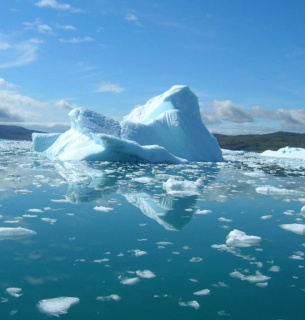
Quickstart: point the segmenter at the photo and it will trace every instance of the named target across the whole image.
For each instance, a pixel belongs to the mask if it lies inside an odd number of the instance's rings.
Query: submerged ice
[[[87,160],[158,163],[162,162],[169,163],[183,163],[189,161],[197,161],[210,162],[223,161],[221,150],[216,139],[208,131],[201,119],[197,96],[186,86],[175,86],[161,95],[151,99],[144,105],[133,109],[130,114],[124,117],[123,121],[119,122],[90,110],[79,108],[73,110],[69,113],[71,129],[62,134],[43,134],[37,133],[33,134],[33,150],[39,152],[43,152],[49,156],[62,160]]]

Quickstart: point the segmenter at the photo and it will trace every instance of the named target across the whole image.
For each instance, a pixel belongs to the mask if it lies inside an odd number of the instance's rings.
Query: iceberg
[[[74,109],[69,113],[71,128],[63,134],[49,134],[33,133],[33,150],[47,155],[51,158],[58,159],[62,161],[77,160],[158,163],[183,163],[191,161],[202,162],[217,162],[224,161],[221,150],[216,139],[207,129],[202,121],[197,96],[186,86],[180,86],[176,85],[164,93],[149,100],[145,105],[135,108],[120,122],[87,109],[81,108]]]
[[[39,301],[39,302],[37,306],[39,310],[43,313],[47,314],[47,315],[59,317],[60,315],[67,314],[69,308],[74,305],[78,303],[79,303],[80,299],[75,297],[60,297],[56,298],[46,299]]]
[[[287,146],[287,147],[276,150],[278,151],[267,150],[261,153],[261,155],[269,157],[289,158],[294,159],[305,159],[305,149],[303,148],[295,148]]]

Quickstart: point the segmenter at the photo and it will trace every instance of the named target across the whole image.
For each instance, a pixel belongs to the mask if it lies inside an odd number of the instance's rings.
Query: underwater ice
[[[71,297],[57,297],[59,298],[45,299],[40,301],[37,306],[40,311],[45,314],[54,316],[58,317],[59,315],[66,314],[69,308],[79,302],[79,298]]]
[[[71,129],[62,134],[47,134],[33,133],[33,149],[37,152],[42,152],[53,158],[61,160],[86,160],[132,162],[164,163],[183,163],[189,161],[215,162],[223,161],[222,152],[215,137],[211,135],[203,123],[200,114],[198,100],[195,94],[186,86],[175,86],[161,95],[151,99],[144,105],[133,109],[130,114],[124,117],[123,121],[119,122],[90,110],[79,108],[72,110],[69,114],[71,125]]]
[[[0,240],[15,240],[19,239],[32,235],[36,234],[36,232],[35,231],[24,228],[19,227],[15,228],[4,227],[0,227]]]

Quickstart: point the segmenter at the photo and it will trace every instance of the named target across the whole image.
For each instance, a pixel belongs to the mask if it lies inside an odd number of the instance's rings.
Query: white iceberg
[[[227,237],[226,243],[228,246],[235,247],[248,247],[258,245],[260,244],[262,240],[260,237],[251,235],[246,235],[246,233],[242,231],[235,229],[229,233]]]
[[[303,148],[295,148],[287,146],[276,151],[268,150],[264,151],[261,155],[271,157],[289,158],[296,159],[304,159],[305,161],[305,149]]]
[[[21,293],[22,289],[20,288],[14,287],[10,287],[6,289],[6,293],[7,293],[13,297],[18,298],[24,294]]]
[[[72,160],[89,160],[106,161],[164,163],[183,163],[189,161],[199,161],[210,162],[223,161],[222,152],[215,137],[210,134],[201,119],[198,100],[195,94],[186,86],[175,86],[161,95],[151,99],[145,105],[136,108],[120,122],[86,109],[76,108],[69,113],[72,128],[61,135],[33,133],[33,149],[37,152],[43,152],[52,158],[56,158],[63,161]]]
[[[304,235],[305,233],[305,224],[291,223],[293,224],[281,224],[280,227],[285,230],[288,231],[301,235]]]
[[[78,303],[79,303],[79,298],[71,297],[57,297],[59,298],[45,299],[40,301],[37,306],[40,311],[45,314],[54,316],[58,317],[59,315],[66,314],[69,308],[74,305]]]
[[[15,228],[5,227],[0,227],[0,240],[15,240],[19,239],[36,234],[36,232],[35,231],[24,228],[19,227]]]

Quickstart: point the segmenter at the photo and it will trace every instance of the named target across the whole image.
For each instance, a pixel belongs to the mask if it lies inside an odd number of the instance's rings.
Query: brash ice
[[[202,162],[214,162],[223,161],[222,152],[215,137],[210,133],[203,123],[200,114],[198,99],[194,93],[186,86],[176,85],[161,95],[151,99],[144,105],[134,109],[120,122],[87,109],[77,108],[69,113],[71,128],[63,134],[47,134],[33,133],[33,149],[37,152],[43,152],[49,156],[64,161],[77,160],[111,161],[128,162],[163,163],[183,163],[191,161]]]

